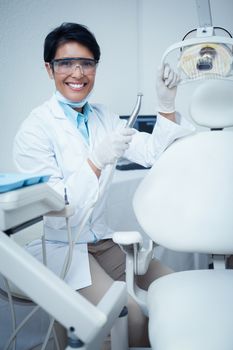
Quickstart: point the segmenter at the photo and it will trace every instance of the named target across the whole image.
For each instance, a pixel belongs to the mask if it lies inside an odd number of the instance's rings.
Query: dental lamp
[[[226,29],[219,27],[213,27],[210,6],[210,0],[196,0],[197,9],[199,21],[199,27],[188,32],[181,41],[170,46],[165,52],[162,58],[162,63],[164,64],[169,63],[172,67],[175,61],[177,69],[177,72],[180,76],[180,83],[190,82],[190,80],[211,79],[222,79],[233,80],[233,39],[230,33]],[[224,36],[216,36],[215,33],[219,29],[227,33],[228,37]],[[191,33],[196,32],[196,37],[192,38],[188,38]]]

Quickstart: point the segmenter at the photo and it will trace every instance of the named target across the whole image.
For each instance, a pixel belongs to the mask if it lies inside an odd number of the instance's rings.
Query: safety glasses
[[[67,74],[67,75],[71,74],[78,68],[83,75],[91,75],[95,74],[98,61],[94,59],[88,58],[63,58],[59,59],[55,59],[50,62],[50,65],[56,73],[61,74]]]

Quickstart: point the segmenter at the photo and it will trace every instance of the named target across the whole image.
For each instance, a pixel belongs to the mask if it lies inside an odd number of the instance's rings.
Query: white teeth
[[[80,84],[70,83],[68,85],[72,88],[76,89],[81,88],[85,85],[84,84]]]

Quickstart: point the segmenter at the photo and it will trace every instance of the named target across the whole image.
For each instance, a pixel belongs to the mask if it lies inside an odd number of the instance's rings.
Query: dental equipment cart
[[[70,215],[63,198],[50,187],[41,180],[30,186],[30,182],[24,187],[17,186],[11,187],[4,192],[0,194],[0,273],[12,282],[32,300],[66,328],[68,332],[68,341],[67,350],[76,348],[81,349],[100,349],[103,342],[106,337],[111,331],[112,339],[112,347],[115,349],[127,350],[127,327],[122,327],[123,323],[127,322],[127,312],[122,313],[125,308],[127,297],[125,282],[115,282],[97,306],[95,307],[77,292],[72,290],[66,283],[28,253],[15,242],[9,236],[28,226],[32,225],[43,219],[44,215],[50,212],[56,212],[56,215],[65,216]],[[41,291],[47,291],[43,294]]]

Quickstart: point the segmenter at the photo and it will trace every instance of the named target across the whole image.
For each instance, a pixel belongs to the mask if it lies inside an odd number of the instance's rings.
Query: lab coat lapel
[[[83,146],[87,147],[88,146],[78,131],[74,126],[67,118],[63,110],[56,99],[55,96],[53,96],[50,101],[51,112],[53,116],[55,119],[59,119],[60,123],[62,126],[63,131],[71,135],[71,136],[75,137],[76,141],[78,138],[78,140],[82,145]]]
[[[95,113],[92,108],[89,113],[88,121],[89,139],[90,150],[94,149],[95,141],[97,141],[99,142],[97,135],[97,131],[98,127],[97,117]]]

